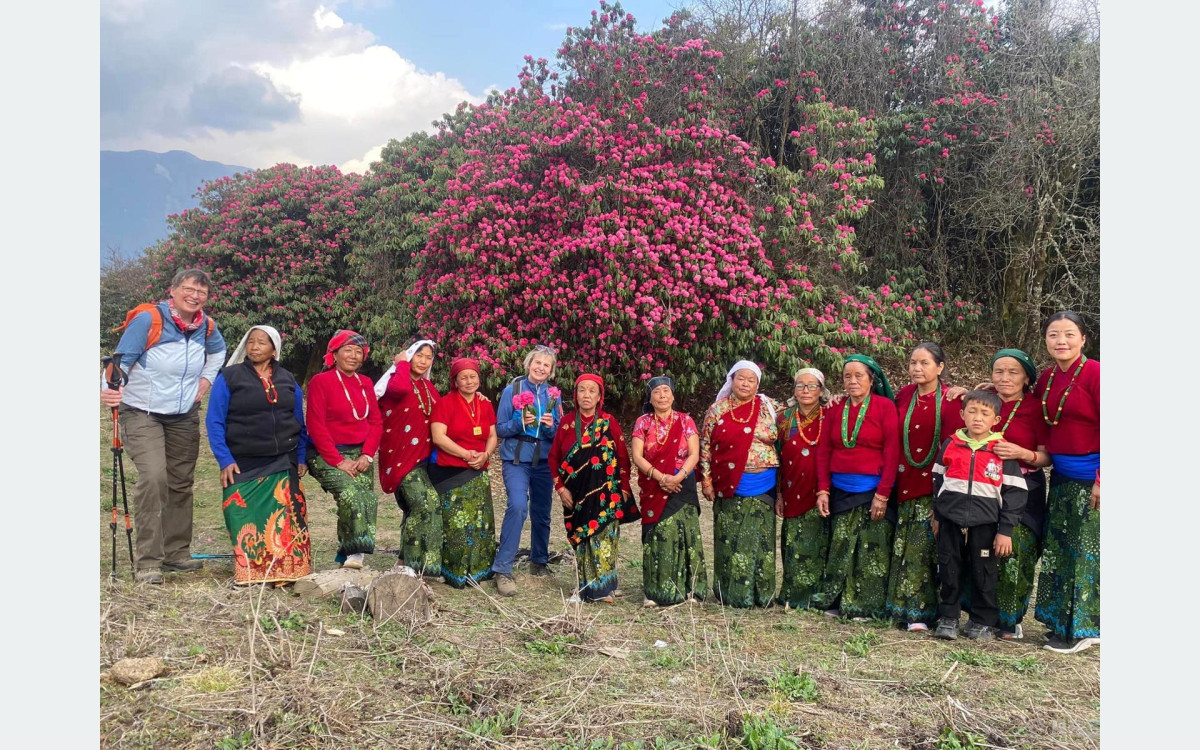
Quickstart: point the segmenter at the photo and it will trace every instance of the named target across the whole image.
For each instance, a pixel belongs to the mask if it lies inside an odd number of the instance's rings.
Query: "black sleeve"
[[[1021,519],[1028,498],[1028,485],[1016,459],[1004,460],[1004,470],[1003,483],[1001,491],[1001,509],[997,533],[1011,537],[1013,528]]]

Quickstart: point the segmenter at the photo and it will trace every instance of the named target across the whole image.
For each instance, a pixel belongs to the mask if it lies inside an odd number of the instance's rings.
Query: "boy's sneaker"
[[[1000,630],[1000,637],[1005,640],[1019,640],[1023,639],[1023,632],[1020,624],[1017,624],[1012,631],[1004,630]]]
[[[959,633],[959,624],[957,619],[946,617],[941,617],[938,622],[934,635],[935,638],[950,640],[957,640]]]
[[[969,639],[981,641],[991,641],[996,639],[994,630],[990,627],[974,621],[970,621],[965,629],[964,634]]]
[[[511,597],[517,595],[517,588],[515,582],[511,576],[497,572],[495,579],[496,579],[496,588],[499,595],[507,597]]]
[[[1055,636],[1050,638],[1043,649],[1065,654],[1071,654],[1079,652],[1100,644],[1099,637],[1068,640],[1059,638]]]

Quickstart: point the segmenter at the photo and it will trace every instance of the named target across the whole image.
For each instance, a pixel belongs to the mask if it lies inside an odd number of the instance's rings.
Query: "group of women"
[[[933,460],[943,442],[962,425],[960,397],[967,391],[944,382],[946,356],[936,343],[918,344],[909,360],[910,383],[894,393],[881,367],[865,354],[847,356],[841,374],[844,394],[833,397],[820,370],[805,367],[795,374],[793,397],[782,404],[759,392],[762,371],[750,360],[735,363],[700,426],[675,407],[674,383],[666,375],[649,378],[642,416],[635,421],[629,443],[616,419],[604,409],[605,384],[597,374],[583,374],[573,383],[573,411],[564,412],[562,394],[551,385],[557,361],[554,350],[536,346],[525,358],[526,373],[506,386],[496,406],[480,393],[480,363],[467,357],[451,360],[448,393],[440,394],[430,377],[436,344],[422,339],[400,354],[377,384],[358,371],[370,351],[362,335],[341,330],[329,341],[324,370],[309,383],[305,415],[300,387],[278,362],[279,334],[270,326],[251,327],[216,382],[207,421],[214,454],[221,465],[225,516],[234,547],[236,582],[289,582],[311,571],[301,478],[308,470],[337,501],[338,562],[356,568],[374,548],[377,506],[373,488],[376,453],[381,484],[403,511],[400,561],[420,574],[458,588],[494,577],[500,595],[517,594],[512,572],[525,520],[531,516],[530,573],[547,576],[551,501],[557,498],[576,561],[576,596],[585,601],[614,601],[621,525],[641,525],[645,607],[670,605],[711,594],[726,606],[813,609],[850,618],[890,618],[912,631],[925,631],[938,615],[935,531],[932,524]],[[1052,364],[1039,374],[1027,353],[1009,348],[995,353],[989,385],[1002,399],[998,456],[1019,460],[1031,490],[1022,523],[1013,533],[1012,556],[1002,562],[997,596],[1003,637],[1020,639],[1040,557],[1035,618],[1048,626],[1050,650],[1074,652],[1099,642],[1099,363],[1083,355],[1084,325],[1076,314],[1063,311],[1049,318],[1044,334]],[[495,453],[502,462],[507,505],[498,541],[487,469]],[[698,490],[712,506],[714,560],[710,587],[701,540]],[[776,519],[781,518],[782,581],[776,582]],[[637,466],[638,498],[632,492],[632,466]],[[1052,465],[1048,493],[1043,469]]]

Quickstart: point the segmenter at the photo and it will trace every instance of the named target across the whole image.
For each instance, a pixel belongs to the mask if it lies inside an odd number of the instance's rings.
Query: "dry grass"
[[[741,611],[704,603],[649,610],[641,609],[641,551],[636,529],[627,527],[620,571],[624,596],[613,605],[571,605],[566,602],[575,581],[573,566],[551,566],[555,576],[536,580],[518,569],[519,598],[499,600],[492,585],[459,591],[437,584],[433,621],[415,627],[339,613],[335,604],[304,602],[285,589],[233,588],[231,561],[209,562],[201,574],[168,574],[165,586],[134,586],[129,581],[124,538],[118,542],[119,581],[108,581],[110,543],[106,516],[101,520],[101,670],[125,656],[159,656],[170,672],[135,689],[101,682],[101,739],[105,747],[238,748],[503,748],[746,747],[765,727],[791,738],[792,744],[760,743],[759,747],[850,748],[1005,747],[1086,750],[1099,744],[1099,650],[1065,657],[1041,650],[1043,629],[1027,618],[1028,639],[1018,643],[943,643],[876,623],[846,623],[816,614],[777,609]],[[229,544],[221,516],[217,468],[205,445],[197,473],[194,552],[227,552]],[[336,522],[331,498],[306,481],[316,566],[333,567]],[[379,547],[397,547],[399,512],[386,498],[380,501]],[[789,698],[780,681],[805,672],[816,682],[816,701]],[[711,569],[711,521],[707,508],[701,521]],[[101,508],[108,509],[111,489],[107,468],[101,479]],[[497,527],[504,510],[502,487],[494,471]],[[391,557],[378,554],[367,558],[374,568],[390,568]],[[551,542],[566,547],[557,512]],[[103,434],[104,466],[110,462]]]

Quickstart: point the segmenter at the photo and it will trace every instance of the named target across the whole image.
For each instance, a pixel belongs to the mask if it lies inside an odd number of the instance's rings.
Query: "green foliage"
[[[741,744],[747,750],[797,750],[801,747],[793,729],[781,727],[771,718],[749,715],[743,718]]]
[[[306,617],[301,612],[291,612],[281,619],[277,618],[270,614],[261,614],[259,617],[259,624],[264,632],[272,632],[278,628],[291,631],[301,631],[306,629],[308,625]]]
[[[254,735],[252,730],[247,730],[234,737],[228,737],[220,739],[214,742],[214,750],[240,750],[254,746]]]
[[[810,673],[804,672],[800,673],[792,672],[777,672],[768,682],[770,687],[792,701],[813,702],[819,702],[819,694],[816,682]]]
[[[844,651],[851,656],[864,657],[869,653],[872,647],[882,642],[882,640],[878,634],[870,630],[864,630],[855,634],[844,643]]]
[[[945,726],[939,735],[936,750],[982,750],[986,742],[986,737],[967,731],[959,731],[949,726]]]
[[[520,706],[516,706],[510,713],[498,712],[486,717],[472,719],[468,727],[468,731],[480,736],[496,740],[502,739],[507,735],[516,731],[519,725],[521,713]]]
[[[557,635],[547,639],[534,639],[525,643],[525,647],[533,653],[557,656],[562,656],[567,653],[569,644],[574,644],[578,642],[577,636],[571,635],[567,636]]]

